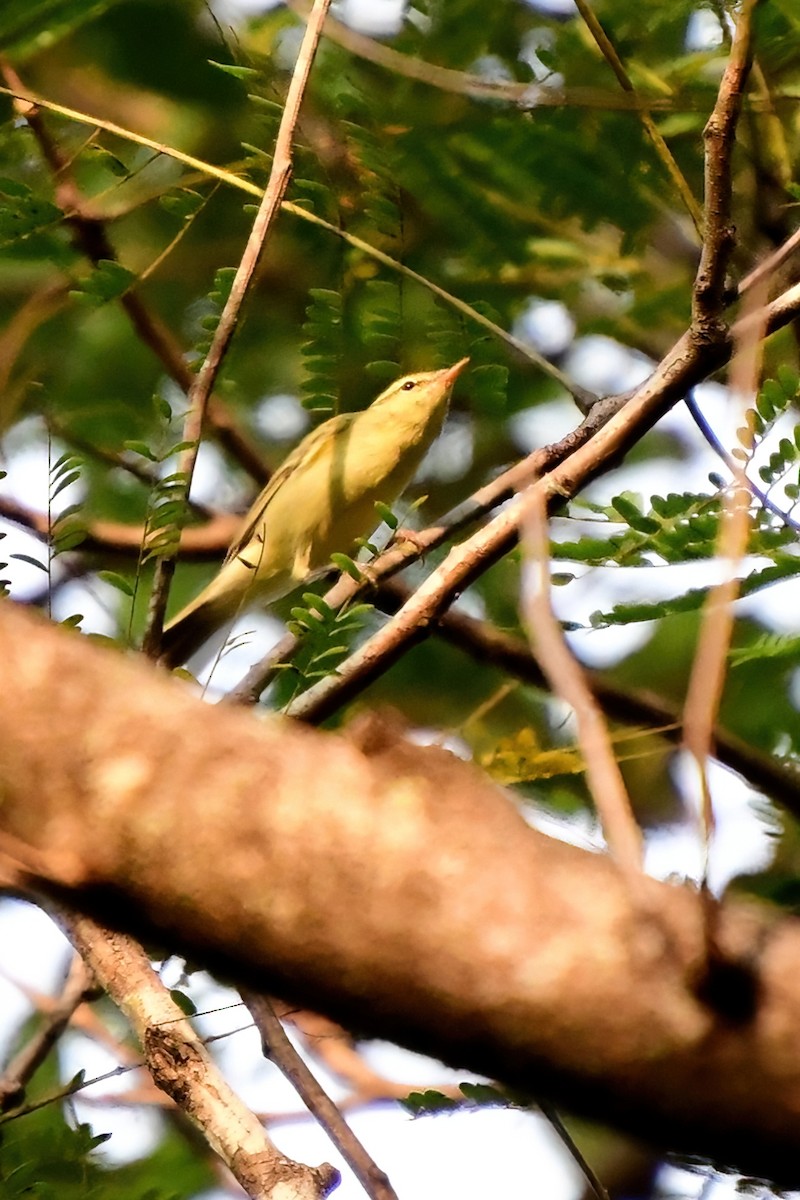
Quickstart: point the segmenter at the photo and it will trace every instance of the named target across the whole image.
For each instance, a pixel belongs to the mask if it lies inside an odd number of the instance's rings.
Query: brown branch
[[[413,58],[352,29],[330,17],[325,24],[324,35],[351,53],[394,73],[449,93],[480,99],[503,100],[520,108],[574,106],[588,109],[615,110],[671,110],[695,109],[698,103],[692,98],[655,96],[642,98],[634,92],[616,93],[597,88],[583,87],[557,88],[547,85],[490,80],[481,76]],[[286,0],[287,7],[302,19],[306,20],[311,6],[310,0]]]
[[[78,1008],[94,994],[96,986],[80,956],[74,954],[61,996],[46,1015],[44,1022],[28,1042],[9,1063],[0,1079],[0,1111],[6,1111],[21,1104],[24,1099],[26,1084],[56,1044]]]
[[[788,917],[769,924],[741,903],[724,904],[718,935],[732,972],[713,1005],[694,991],[704,952],[701,905],[694,891],[643,879],[652,913],[644,924],[626,881],[608,858],[553,841],[529,827],[507,798],[475,769],[439,748],[411,745],[376,720],[362,722],[357,745],[278,719],[254,722],[249,714],[203,704],[184,687],[143,663],[102,649],[7,604],[0,607],[0,650],[5,686],[0,691],[0,773],[4,851],[40,880],[59,880],[75,904],[103,914],[104,924],[134,927],[247,987],[321,1011],[367,1035],[383,1036],[621,1127],[671,1149],[733,1161],[750,1171],[796,1183],[796,1101],[800,1082],[800,993],[792,966],[800,952],[800,922]]]
[[[529,499],[522,513],[523,545],[529,556],[527,576],[523,588],[522,608],[532,649],[548,680],[553,693],[565,700],[574,712],[580,745],[585,758],[587,782],[598,814],[608,847],[628,876],[632,878],[641,873],[643,865],[643,841],[601,711],[584,677],[582,669],[566,644],[563,632],[552,611],[550,600],[550,562],[545,494],[534,486],[524,496]]]
[[[520,497],[485,526],[452,550],[440,567],[430,575],[399,613],[337,668],[337,672],[312,687],[289,706],[288,714],[314,723],[324,720],[387,670],[410,647],[427,636],[431,628],[455,597],[515,545],[524,505]],[[550,504],[556,507],[617,461],[695,384],[729,359],[732,344],[730,336],[715,344],[703,344],[689,331],[681,338],[648,379],[632,394],[608,398],[595,405],[582,425],[558,445],[561,461],[534,486],[544,490]],[[758,312],[744,316],[731,331],[736,340],[746,336],[753,322],[760,322],[767,335],[791,321],[800,309],[800,285],[796,285]]]
[[[182,437],[188,446],[180,453],[177,470],[184,476],[184,494],[188,498],[208,404],[217,376],[237,328],[245,298],[253,280],[271,228],[280,210],[292,169],[292,144],[302,101],[309,78],[323,23],[331,0],[316,0],[296,61],[278,129],[269,178],[245,248],[204,361],[193,380],[187,395],[188,408]],[[142,649],[151,659],[158,656],[170,585],[175,571],[175,553],[157,559]]]
[[[233,514],[218,514],[203,525],[186,527],[181,531],[180,553],[189,558],[205,561],[217,559],[227,546],[240,522],[240,518]],[[137,555],[141,550],[144,531],[141,526],[98,519],[87,523],[85,540],[76,548],[82,552],[109,554]],[[50,538],[48,515],[31,509],[10,497],[0,495],[0,516],[28,530],[45,542]]]
[[[576,434],[572,433],[560,442],[532,453],[453,508],[434,525],[414,534],[413,541],[406,539],[393,543],[370,564],[368,576],[359,582],[343,574],[324,595],[324,601],[336,611],[360,594],[389,579],[451,538],[453,534],[470,525],[514,494],[515,489],[524,486],[537,477],[547,465],[554,464],[576,443]],[[300,638],[287,633],[265,656],[250,669],[237,686],[226,695],[224,702],[232,704],[254,704],[275,676],[279,664],[290,661],[299,647]],[[589,430],[591,422],[587,419],[580,428]]]
[[[337,1107],[321,1086],[290,1041],[269,999],[265,996],[245,991],[242,997],[254,1020],[259,1032],[265,1057],[272,1061],[291,1084],[317,1122],[324,1130],[350,1167],[371,1200],[397,1200],[397,1196],[385,1172],[381,1170],[349,1127]]]
[[[707,958],[709,978],[722,959],[717,938],[718,909],[708,887],[711,847],[716,821],[708,774],[710,761],[715,752],[713,736],[722,697],[734,624],[734,604],[740,589],[738,570],[746,553],[751,524],[749,482],[742,464],[737,462],[732,487],[724,493],[722,517],[717,542],[717,551],[727,576],[710,589],[701,614],[700,629],[684,705],[683,724],[685,745],[697,768],[700,787],[700,823],[703,851],[702,893],[705,899]],[[762,355],[763,328],[751,322],[742,324],[746,327],[731,365],[730,380],[731,400],[743,410],[754,402],[758,390]],[[762,282],[749,296],[749,307],[763,313],[762,301],[766,294],[766,283]]]
[[[727,267],[735,240],[735,231],[731,221],[732,161],[736,128],[741,109],[743,94],[752,60],[752,16],[758,0],[744,0],[737,14],[735,34],[715,105],[704,130],[705,157],[704,212],[704,233],[701,255],[693,289],[692,306],[692,328],[694,336],[702,342],[716,343],[725,335],[722,313],[725,306],[725,282]]]
[[[173,1100],[231,1171],[248,1196],[261,1200],[281,1195],[291,1182],[295,1194],[304,1200],[322,1200],[338,1182],[338,1172],[326,1163],[315,1169],[288,1159],[278,1151],[252,1112],[235,1095],[220,1074],[199,1036],[152,968],[141,946],[125,935],[108,930],[90,918],[61,909],[58,916],[73,944],[100,984],[125,1015],[141,1045],[154,1083]]]

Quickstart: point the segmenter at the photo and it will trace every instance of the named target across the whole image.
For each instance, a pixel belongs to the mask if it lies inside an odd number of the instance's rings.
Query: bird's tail
[[[165,628],[162,635],[160,662],[168,668],[174,668],[187,662],[231,617],[231,604],[228,596],[207,596],[203,593],[183,609]]]

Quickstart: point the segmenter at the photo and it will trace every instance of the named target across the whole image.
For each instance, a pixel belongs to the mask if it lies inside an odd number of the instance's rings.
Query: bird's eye
[[[416,381],[412,380],[408,380],[402,384],[402,390],[408,391],[412,389],[416,386]]]

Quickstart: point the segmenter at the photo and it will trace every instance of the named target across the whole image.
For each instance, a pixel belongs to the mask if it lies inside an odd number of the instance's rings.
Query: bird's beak
[[[451,386],[464,368],[470,361],[469,357],[465,357],[454,365],[442,371],[441,375],[442,381],[447,387]]]

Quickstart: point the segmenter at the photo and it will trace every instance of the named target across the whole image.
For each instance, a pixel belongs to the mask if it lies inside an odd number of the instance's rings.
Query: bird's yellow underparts
[[[375,503],[393,504],[413,477],[424,455],[441,430],[453,384],[469,360],[465,358],[440,371],[412,373],[395,381],[364,411],[334,416],[307,435],[276,471],[247,514],[218,574],[211,583],[164,628],[160,661],[171,668],[185,662],[219,629],[252,606],[270,604],[328,566],[332,553],[349,551],[356,539],[368,536],[378,524]]]

